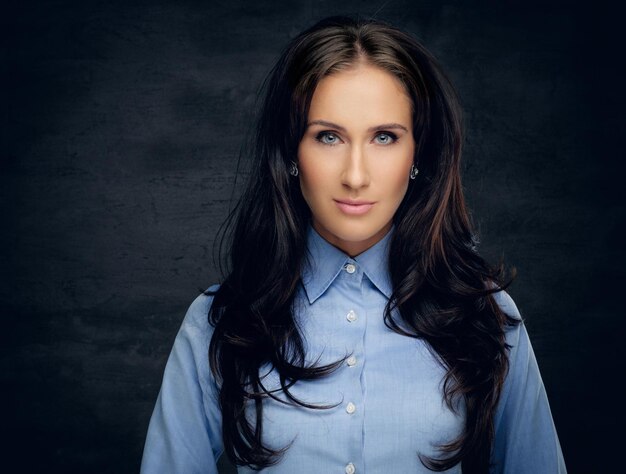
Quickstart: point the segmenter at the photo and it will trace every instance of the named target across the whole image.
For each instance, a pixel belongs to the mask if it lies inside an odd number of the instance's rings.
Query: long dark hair
[[[326,366],[306,366],[303,335],[296,328],[292,308],[305,252],[307,225],[311,216],[296,179],[289,177],[289,162],[296,159],[298,144],[305,132],[309,103],[320,79],[364,60],[391,73],[402,82],[413,103],[413,132],[416,144],[415,161],[419,167],[419,179],[412,180],[394,219],[395,228],[390,242],[389,267],[394,291],[383,313],[386,326],[401,334],[423,340],[446,370],[443,395],[449,408],[456,411],[458,399],[464,400],[466,422],[460,437],[440,446],[441,456],[430,458],[420,455],[422,463],[437,472],[461,463],[465,472],[487,472],[494,433],[493,418],[508,367],[504,328],[517,322],[502,311],[491,294],[506,287],[503,265],[492,267],[479,255],[463,196],[460,175],[462,132],[460,108],[454,89],[431,54],[412,37],[380,21],[333,17],[318,22],[290,42],[264,84],[265,98],[258,121],[251,177],[242,197],[227,222],[229,248],[228,267],[219,290],[206,293],[215,296],[208,317],[215,330],[209,348],[209,364],[219,384],[225,451],[233,463],[259,469],[277,463],[285,449],[273,450],[262,444],[264,398],[270,397],[286,403],[264,388],[258,370],[267,362],[277,371],[287,403],[318,409],[328,407],[308,404],[296,399],[288,389],[299,380],[323,378],[342,364],[342,359]],[[244,408],[253,401],[256,412],[255,424],[247,419]],[[402,318],[401,324],[391,314],[395,309]]]

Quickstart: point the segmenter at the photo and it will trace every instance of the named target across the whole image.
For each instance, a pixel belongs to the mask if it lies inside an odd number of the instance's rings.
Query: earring
[[[417,167],[413,164],[411,168],[410,175],[410,179],[413,180],[415,179],[418,174],[419,171]]]
[[[289,172],[291,175],[295,177],[298,176],[299,172],[297,165],[294,161],[291,161],[291,164]]]

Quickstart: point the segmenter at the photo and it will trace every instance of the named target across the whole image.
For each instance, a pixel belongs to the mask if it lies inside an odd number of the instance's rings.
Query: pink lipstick
[[[351,215],[362,215],[368,212],[372,208],[375,203],[373,202],[358,200],[334,200],[339,209],[346,214]]]

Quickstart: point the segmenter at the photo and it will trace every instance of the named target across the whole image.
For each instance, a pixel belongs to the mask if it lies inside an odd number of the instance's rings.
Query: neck
[[[353,258],[366,251],[384,238],[391,228],[392,224],[390,222],[374,234],[362,240],[347,240],[343,239],[339,236],[333,234],[320,226],[317,221],[313,220],[313,227],[321,237],[329,243],[349,256]]]

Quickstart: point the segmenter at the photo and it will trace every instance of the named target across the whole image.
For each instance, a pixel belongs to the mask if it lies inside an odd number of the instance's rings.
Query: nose
[[[366,161],[366,157],[362,146],[358,145],[353,145],[350,150],[342,174],[342,184],[353,189],[357,189],[368,186],[370,182],[370,176]]]

